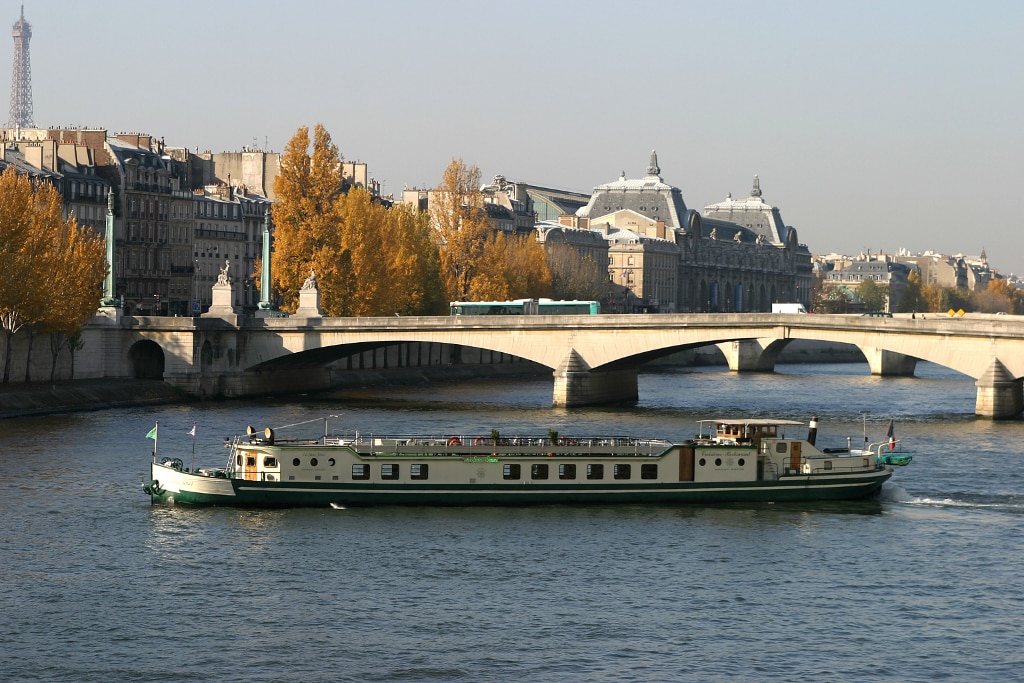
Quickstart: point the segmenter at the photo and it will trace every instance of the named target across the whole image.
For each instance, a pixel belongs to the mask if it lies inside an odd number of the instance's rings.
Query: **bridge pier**
[[[916,368],[917,358],[896,352],[874,347],[860,346],[860,350],[864,354],[869,366],[871,375],[888,376],[913,376]]]
[[[1007,419],[1015,417],[1024,411],[1024,379],[1015,379],[998,359],[993,359],[987,370],[976,382],[977,391],[975,411],[977,415],[997,419]]]
[[[638,368],[624,368],[612,370],[590,370],[587,364],[573,349],[569,355],[554,372],[553,407],[570,407],[626,401],[634,401],[638,399]]]
[[[715,345],[723,352],[731,371],[738,372],[773,372],[777,358],[780,353],[791,340],[770,338],[769,339],[746,339],[720,343]]]

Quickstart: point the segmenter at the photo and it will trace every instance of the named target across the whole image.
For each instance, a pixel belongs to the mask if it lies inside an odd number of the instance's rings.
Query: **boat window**
[[[549,476],[549,464],[533,464],[531,467],[531,478],[535,480],[546,480]]]
[[[328,461],[329,466],[335,466],[336,462],[335,458],[331,457],[333,458],[329,458]]]
[[[826,460],[824,463],[824,469],[827,470],[832,470],[833,468],[833,464],[831,460]]]
[[[627,480],[631,478],[631,465],[627,464],[615,464],[613,467],[613,479],[625,479]]]
[[[239,453],[236,457],[236,465],[241,467],[242,463],[242,457]]]
[[[399,477],[399,471],[400,469],[398,464],[381,464],[381,479],[388,480],[397,480]]]
[[[251,455],[246,457],[246,466],[248,467],[252,467],[256,465],[256,457]]]
[[[266,456],[263,462],[263,466],[269,468],[276,468],[278,465],[277,458],[270,456]]]
[[[776,453],[787,453],[787,442],[778,442],[775,447]]]
[[[716,458],[715,461],[715,465],[716,467],[720,467],[722,464],[722,459],[720,458]]]
[[[700,458],[698,464],[702,467],[706,465],[706,459],[704,458]]]
[[[739,465],[737,466],[743,467],[745,464],[745,459],[743,458],[739,458],[737,464]]]
[[[315,467],[316,466],[318,465],[318,459],[316,458],[311,458],[310,463],[310,465]]]
[[[293,466],[294,466],[298,467],[300,464],[300,459],[298,458],[294,458],[293,461]]]
[[[587,464],[587,479],[592,480],[604,479],[604,464]]]
[[[641,479],[657,479],[658,475],[658,464],[641,464]]]
[[[352,480],[367,480],[370,476],[370,469],[368,464],[352,464]]]
[[[576,464],[559,464],[559,479],[572,480],[576,478]]]
[[[428,464],[410,464],[410,478],[416,480],[424,480],[428,479]]]
[[[503,467],[503,479],[510,480],[519,479],[521,475],[521,466],[518,464],[505,464]]]

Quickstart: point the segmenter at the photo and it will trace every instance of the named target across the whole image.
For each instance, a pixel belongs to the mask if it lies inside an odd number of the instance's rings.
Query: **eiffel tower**
[[[8,126],[12,127],[29,128],[34,127],[31,82],[31,72],[29,46],[32,33],[30,24],[25,20],[23,3],[21,9],[21,18],[13,25],[12,34],[15,45],[15,50],[12,75],[10,107]]]

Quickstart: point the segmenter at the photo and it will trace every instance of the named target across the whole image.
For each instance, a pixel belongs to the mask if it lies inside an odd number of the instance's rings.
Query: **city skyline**
[[[1022,173],[1014,163],[1024,140],[1014,113],[1021,110],[1024,53],[1015,35],[1024,23],[1024,7],[1014,3],[918,2],[647,3],[633,7],[608,2],[487,4],[469,2],[340,4],[327,1],[151,4],[114,0],[71,4],[27,0],[24,17],[32,24],[33,98],[37,126],[92,126],[149,133],[173,146],[226,151],[252,147],[281,151],[298,127],[323,122],[346,159],[364,161],[386,194],[400,194],[403,187],[434,187],[453,156],[479,166],[485,181],[498,174],[523,182],[583,192],[620,176],[642,177],[652,148],[657,150],[664,180],[680,188],[690,209],[748,194],[755,173],[765,195],[814,253],[911,250],[988,255],[990,264],[1004,273],[1024,274],[1019,227],[985,210],[991,200],[1016,189]],[[18,20],[21,1],[5,3],[9,24]]]

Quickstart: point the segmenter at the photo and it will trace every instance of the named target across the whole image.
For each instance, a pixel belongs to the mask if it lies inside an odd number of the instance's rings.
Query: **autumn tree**
[[[975,310],[987,312],[1002,312],[1014,314],[1024,313],[1024,292],[1016,288],[1004,279],[998,278],[989,281],[985,289],[970,296]]]
[[[470,300],[485,301],[501,301],[522,298],[550,297],[551,293],[551,278],[543,248],[533,235],[507,235],[502,232],[494,232],[485,240],[476,268],[476,274],[469,283],[468,296]]]
[[[476,166],[468,165],[460,159],[453,159],[444,172],[441,184],[432,194],[430,212],[440,255],[441,275],[449,301],[466,300],[501,300],[550,296],[551,278],[543,248],[533,236],[505,235],[495,229],[487,213],[484,198],[480,190],[480,171]]]
[[[106,273],[105,249],[102,240],[82,230],[75,219],[63,217],[61,196],[50,183],[35,184],[26,176],[16,174],[10,166],[0,176],[0,322],[6,337],[3,382],[10,382],[13,336],[23,329],[47,331],[70,336],[76,333],[98,306],[102,281]],[[30,367],[32,345],[30,340],[26,367]]]
[[[439,296],[439,271],[437,250],[431,238],[429,218],[405,204],[388,208],[375,201],[367,190],[356,188],[338,200],[338,211],[340,236],[339,253],[344,254],[345,272],[338,275],[345,278],[344,289],[349,294],[340,304],[337,315],[355,316],[406,315],[444,312],[443,303]]]
[[[607,271],[602,268],[592,256],[583,254],[568,243],[548,244],[546,251],[547,262],[551,277],[553,298],[564,300],[604,300],[609,292]]]
[[[58,359],[62,350],[72,342],[78,343],[78,335],[84,325],[95,312],[102,293],[102,284],[107,272],[106,252],[103,238],[95,232],[80,227],[73,215],[54,232],[46,260],[52,268],[52,273],[47,282],[46,287],[50,301],[38,323],[40,331],[49,334],[52,358],[50,380],[54,381]]]
[[[440,254],[441,275],[448,300],[453,301],[470,299],[471,284],[479,271],[485,243],[494,230],[487,216],[481,191],[481,173],[475,165],[468,165],[461,159],[453,159],[443,173],[441,184],[432,194],[430,200],[430,213]]]
[[[337,307],[347,294],[340,286],[345,282],[347,270],[343,259],[337,254],[338,236],[337,200],[342,191],[341,155],[322,124],[316,124],[311,154],[308,127],[301,127],[287,144],[280,163],[280,170],[274,185],[277,200],[273,209],[274,231],[274,256],[272,260],[272,281],[286,311],[294,311],[298,305],[298,292],[311,271],[315,269],[323,296],[324,309]]]

